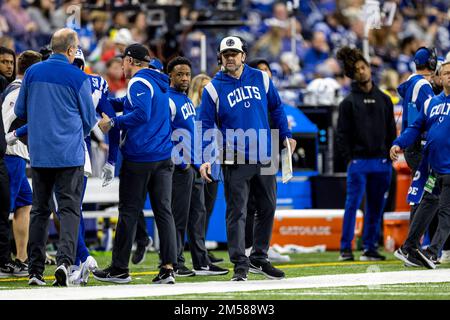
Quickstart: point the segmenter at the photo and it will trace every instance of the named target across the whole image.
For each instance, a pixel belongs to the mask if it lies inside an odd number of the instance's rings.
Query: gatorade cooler
[[[339,250],[343,220],[344,210],[315,209],[313,210],[277,210],[275,216],[271,244],[285,245],[290,244],[305,246],[326,245],[327,250]],[[361,235],[363,223],[363,214],[361,210],[358,210],[355,228],[355,238]],[[355,249],[355,240],[352,245]]]
[[[384,215],[384,245],[386,251],[393,252],[403,244],[407,237],[409,228],[410,218],[410,212],[386,212]]]

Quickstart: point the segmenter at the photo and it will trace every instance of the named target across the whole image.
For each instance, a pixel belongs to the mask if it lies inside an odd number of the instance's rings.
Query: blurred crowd
[[[165,63],[177,55],[183,55],[193,60],[193,75],[203,72],[212,75],[218,70],[216,52],[218,40],[226,34],[236,34],[246,40],[249,46],[249,58],[264,58],[270,63],[274,80],[285,102],[294,105],[313,103],[321,104],[336,100],[347,93],[350,85],[349,79],[343,76],[342,69],[335,57],[336,50],[345,45],[362,48],[363,43],[365,18],[363,12],[364,0],[304,0],[297,9],[288,1],[256,0],[161,0],[150,1],[116,0],[105,1],[101,0],[82,1],[72,0],[0,0],[0,45],[13,49],[17,53],[30,49],[38,50],[48,44],[50,35],[56,30],[65,26],[72,27],[78,32],[91,72],[105,76],[113,95],[124,95],[126,86],[121,69],[121,61],[115,57],[129,44],[137,42],[147,45],[155,56]],[[413,54],[420,46],[435,47],[439,56],[444,57],[450,49],[449,2],[444,0],[395,0],[397,8],[391,24],[370,31],[369,38],[371,63],[373,67],[375,81],[398,102],[396,87],[414,71]],[[202,70],[200,43],[204,35],[206,40],[207,58],[206,70]],[[311,100],[311,91],[318,92]],[[315,79],[327,79],[319,82]]]

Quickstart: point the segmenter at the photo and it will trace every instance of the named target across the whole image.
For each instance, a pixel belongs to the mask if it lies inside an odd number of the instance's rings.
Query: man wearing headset
[[[422,257],[417,250],[420,246],[420,239],[423,233],[426,229],[429,223],[425,223],[424,218],[434,216],[438,207],[439,197],[431,192],[424,192],[424,188],[428,177],[428,160],[423,158],[422,150],[426,140],[423,139],[424,131],[422,135],[417,138],[412,145],[405,149],[404,155],[406,161],[412,172],[413,179],[408,196],[407,200],[411,205],[410,226],[406,242],[393,254],[399,259],[405,262],[406,266],[421,266]],[[416,73],[412,75],[403,83],[398,87],[398,91],[403,100],[402,135],[408,126],[413,124],[423,108],[427,100],[434,96],[433,88],[430,82],[435,73],[437,66],[438,59],[434,50],[424,47],[420,47],[416,52],[414,56],[414,62],[416,66]],[[415,213],[419,213],[417,218]]]
[[[398,153],[413,143],[422,133],[426,132],[426,143],[424,149],[424,158],[432,169],[429,176],[428,171],[428,164],[425,173],[428,178],[427,185],[429,190],[425,194],[414,216],[407,239],[402,247],[395,252],[395,256],[405,262],[405,266],[424,266],[430,269],[434,269],[439,251],[449,236],[450,228],[450,166],[448,154],[450,145],[448,137],[449,125],[449,107],[447,101],[450,91],[450,61],[446,61],[441,66],[440,73],[444,89],[442,93],[426,101],[417,118],[394,142],[390,152],[391,157],[394,161],[398,159]],[[419,247],[419,241],[437,211],[439,218],[438,227],[430,245],[426,250],[422,251]],[[432,201],[437,203],[437,207],[427,211],[423,206],[427,194],[431,196]]]
[[[205,88],[202,97],[202,109],[200,117],[204,134],[214,129],[214,124],[219,128],[218,136],[223,137],[222,144],[219,140],[219,149],[222,145],[224,185],[227,206],[226,217],[228,248],[230,259],[234,266],[232,281],[246,281],[248,271],[262,274],[271,279],[281,279],[285,277],[284,272],[272,266],[268,260],[267,252],[269,247],[276,205],[276,179],[273,173],[266,172],[265,167],[271,160],[266,151],[262,156],[260,150],[271,150],[270,128],[269,115],[275,128],[279,129],[279,135],[285,145],[289,143],[293,151],[296,145],[288,126],[287,119],[282,107],[279,95],[268,75],[264,72],[249,67],[245,64],[246,54],[246,44],[241,38],[234,36],[227,36],[220,42],[218,56],[222,69]],[[250,186],[258,190],[255,195],[258,214],[255,218],[253,249],[249,258],[245,254],[245,226]],[[211,182],[211,157],[207,156],[208,148],[204,148],[203,163],[200,168],[201,175],[207,182]],[[267,140],[261,136],[262,131],[266,133]],[[257,140],[251,138],[252,133],[258,136]],[[243,139],[239,132],[246,136]]]

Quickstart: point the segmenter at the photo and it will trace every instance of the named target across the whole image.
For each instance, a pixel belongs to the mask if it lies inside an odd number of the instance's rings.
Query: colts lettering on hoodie
[[[251,99],[254,99],[261,100],[261,95],[258,87],[252,86],[243,86],[245,87],[241,87],[237,88],[228,94],[227,97],[231,108],[235,106],[239,102]]]
[[[181,108],[181,112],[182,112],[184,120],[185,120],[190,116],[194,116],[196,115],[195,108],[192,103],[188,102],[186,102]]]
[[[450,104],[446,103],[442,103],[432,107],[430,115],[430,118],[434,117],[432,116],[443,115],[448,115],[450,110]]]

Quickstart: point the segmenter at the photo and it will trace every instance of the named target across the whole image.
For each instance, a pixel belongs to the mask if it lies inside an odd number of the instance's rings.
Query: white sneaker
[[[81,284],[81,268],[77,266],[71,266],[70,270],[69,283],[72,286],[80,286]]]
[[[87,264],[89,271],[92,272],[97,269],[98,269],[98,265],[96,260],[92,256],[88,256],[85,262],[83,263]]]
[[[87,285],[90,273],[98,269],[98,265],[96,261],[92,256],[88,256],[85,262],[81,263],[78,276],[78,280],[80,285]]]
[[[270,247],[268,251],[268,258],[270,262],[288,262],[290,261],[290,257],[287,255],[282,255]]]
[[[439,260],[440,263],[449,263],[450,261],[450,250],[444,250],[443,249],[442,254]]]

